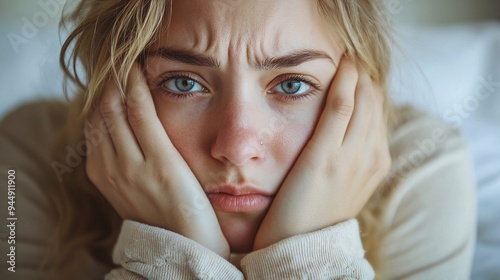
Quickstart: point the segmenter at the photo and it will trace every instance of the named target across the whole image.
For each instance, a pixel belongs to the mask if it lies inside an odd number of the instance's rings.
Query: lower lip
[[[262,209],[270,204],[273,198],[269,196],[260,195],[256,194],[240,195],[233,195],[225,193],[209,193],[208,197],[214,209],[226,212],[248,212],[256,210]]]

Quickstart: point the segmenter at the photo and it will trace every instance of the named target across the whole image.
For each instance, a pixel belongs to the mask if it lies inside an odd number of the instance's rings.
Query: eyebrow
[[[267,58],[265,60],[255,63],[254,67],[260,70],[264,70],[285,68],[289,68],[297,66],[306,62],[318,59],[326,59],[331,61],[336,66],[334,60],[326,53],[322,51],[309,49],[293,51],[285,55],[277,57]],[[196,66],[208,67],[220,69],[220,63],[215,58],[201,54],[195,53],[191,51],[167,48],[162,47],[152,51],[146,51],[144,54],[144,59],[148,56],[159,56],[163,58],[179,62]]]
[[[310,61],[318,59],[328,59],[336,66],[334,61],[326,52],[314,50],[306,49],[304,50],[294,51],[290,53],[283,56],[278,57],[268,58],[261,62],[257,63],[256,68],[263,70],[273,69],[288,68],[294,67],[304,63]]]
[[[159,56],[171,60],[179,62],[196,66],[209,67],[220,69],[220,63],[215,59],[211,57],[185,50],[172,49],[166,48],[160,48],[153,51],[146,51],[144,55],[145,57],[150,56]]]

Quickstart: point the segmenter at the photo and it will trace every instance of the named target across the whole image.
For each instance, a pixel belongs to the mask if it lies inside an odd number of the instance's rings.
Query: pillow
[[[461,126],[470,119],[480,119],[500,126],[500,110],[496,110],[500,102],[500,23],[482,23],[458,26],[438,27],[400,27],[396,29],[396,37],[395,56],[391,84],[394,100],[398,103],[409,103],[427,111],[456,126]]]

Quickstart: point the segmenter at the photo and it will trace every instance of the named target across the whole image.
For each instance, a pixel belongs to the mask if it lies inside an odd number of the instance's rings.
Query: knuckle
[[[352,114],[354,109],[354,105],[348,97],[341,96],[337,96],[339,97],[334,98],[332,103],[333,109],[333,111],[337,114],[341,116],[350,117]]]
[[[343,78],[350,82],[357,83],[357,82],[359,78],[359,73],[357,67],[354,63],[343,63],[342,66],[342,70]]]
[[[134,94],[129,95],[126,100],[127,112],[128,118],[131,125],[138,125],[143,124],[145,120],[147,115],[147,111],[144,107],[145,95],[144,91],[138,88],[141,87],[137,85],[133,87]]]
[[[140,106],[143,102],[147,100],[149,89],[148,87],[139,83],[135,83],[131,85],[130,86],[130,93],[132,94],[128,94],[126,102],[127,102],[127,106]]]
[[[166,182],[171,176],[166,168],[163,167],[166,165],[160,164],[156,164],[152,163],[150,167],[152,170],[153,176],[160,182]]]
[[[101,167],[102,177],[103,177],[106,184],[108,186],[116,191],[120,191],[124,186],[125,185],[130,186],[129,182],[131,181],[131,174],[126,173],[122,172],[122,166],[119,165],[121,164],[117,164],[112,167],[105,165]]]
[[[134,166],[129,164],[125,164],[120,167],[120,180],[124,182],[128,185],[130,186],[134,186],[138,185],[138,180],[136,176],[136,173],[138,169]]]
[[[387,151],[383,150],[379,150],[375,155],[372,167],[372,171],[376,173],[380,173],[384,175],[385,176],[390,170],[392,164],[392,160],[389,153]]]
[[[86,168],[87,176],[90,180],[96,187],[102,191],[102,187],[109,187],[113,189],[117,190],[119,185],[117,181],[122,179],[121,176],[117,176],[110,168],[105,165],[101,165],[95,162],[91,161],[87,161]]]
[[[87,176],[91,182],[95,185],[97,185],[98,180],[98,176],[97,171],[94,164],[93,165],[93,161],[89,159],[87,159],[86,164],[86,170]]]
[[[146,113],[141,107],[137,106],[129,106],[127,110],[127,114],[130,125],[135,126],[136,126],[140,125],[144,123],[146,119]]]
[[[142,159],[135,158],[125,154],[121,154],[123,155],[118,155],[116,159],[115,164],[113,164],[114,173],[118,174],[123,178],[122,181],[127,182],[131,182],[136,180],[135,178],[140,176],[140,174],[144,172],[144,167]]]
[[[353,165],[352,164],[352,159],[347,159],[344,161],[339,160],[340,158],[344,158],[340,155],[334,155],[330,157],[329,157],[326,162],[323,166],[327,176],[333,176],[336,174],[343,173],[341,172],[347,171],[345,167]],[[347,170],[349,169],[348,167]]]
[[[119,190],[120,183],[119,185],[118,181],[117,176],[113,173],[106,172],[104,177],[107,183],[111,188],[115,190]]]
[[[101,102],[100,105],[100,110],[103,115],[108,117],[113,116],[123,111],[123,106],[118,102],[108,97],[104,97]]]
[[[359,76],[356,70],[352,71],[348,71],[344,73],[343,78],[344,80],[345,78],[346,83],[357,85],[358,83]]]
[[[334,160],[329,160],[325,165],[325,172],[327,176],[331,176],[335,174],[337,171],[339,167],[338,164],[338,162]]]

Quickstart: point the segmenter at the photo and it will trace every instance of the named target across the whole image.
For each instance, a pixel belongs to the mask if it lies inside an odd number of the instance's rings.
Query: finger
[[[354,112],[347,132],[344,145],[352,150],[362,151],[366,159],[360,165],[358,170],[362,173],[370,175],[360,177],[365,178],[373,178],[362,184],[368,187],[375,187],[382,175],[386,170],[387,162],[390,162],[389,157],[385,118],[384,113],[383,94],[373,83],[371,78],[367,71],[363,69],[359,69],[359,79],[356,91],[356,100]]]
[[[87,148],[87,172],[96,173],[94,174],[88,174],[90,177],[98,174],[104,165],[112,166],[111,165],[116,156],[115,148],[107,130],[106,126],[98,110],[96,110],[85,124],[85,136]],[[93,177],[90,179],[98,179]]]
[[[115,148],[118,156],[122,158],[139,160],[144,158],[144,157],[131,128],[127,120],[126,106],[121,97],[120,91],[115,81],[109,81],[103,95],[100,106],[100,111],[107,126],[108,131]]]
[[[379,94],[373,84],[371,78],[366,70],[362,68],[358,69],[359,79],[356,87],[354,111],[348,126],[344,140],[344,143],[351,146],[356,147],[369,141],[373,141],[375,139],[368,139],[375,134],[371,131],[374,131],[377,133],[380,128],[377,116],[376,116],[379,106],[381,110],[382,105],[379,101],[377,95]],[[379,140],[377,136],[375,140]]]
[[[84,124],[84,131],[86,147],[86,154],[87,174],[89,170],[89,166],[94,166],[96,162],[99,162],[100,158],[100,154],[97,152],[98,148],[97,144],[96,137],[97,136],[92,133],[93,126],[90,122],[90,120],[86,120]]]
[[[344,56],[341,61],[336,75],[330,87],[325,107],[321,116],[314,134],[312,138],[313,145],[319,147],[333,147],[337,148],[341,146],[354,108],[354,98],[358,75],[355,64],[348,58]]]
[[[139,66],[136,63],[129,74],[127,98],[126,101],[128,121],[146,158],[151,157],[164,156],[170,154],[175,150],[162,125],[156,113],[155,107],[147,84]]]
[[[96,152],[105,152],[104,155],[112,157],[116,156],[116,151],[113,143],[111,139],[108,131],[107,126],[99,110],[95,110],[90,117],[90,119],[86,122],[85,127],[85,131],[86,143]]]

